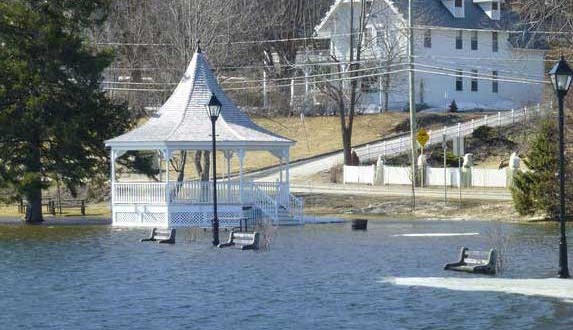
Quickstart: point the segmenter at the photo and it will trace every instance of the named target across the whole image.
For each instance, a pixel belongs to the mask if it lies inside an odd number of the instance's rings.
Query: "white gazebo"
[[[295,142],[275,134],[253,123],[225,94],[219,85],[205,56],[199,47],[181,80],[171,96],[152,118],[140,127],[105,142],[111,149],[111,200],[113,224],[119,226],[154,227],[210,227],[213,216],[212,199],[212,182],[198,181],[169,181],[169,162],[174,152],[184,150],[211,151],[211,123],[205,106],[213,93],[222,102],[221,115],[216,123],[217,152],[223,152],[227,165],[226,180],[217,180],[218,215],[221,227],[236,227],[245,207],[251,207],[255,216],[267,218],[277,224],[293,224],[302,223],[303,203],[289,192],[289,149]],[[116,177],[115,160],[126,152],[137,150],[157,150],[166,171],[161,182],[122,182]],[[244,158],[249,151],[268,151],[280,160],[280,179],[276,182],[254,182],[243,177]],[[233,157],[238,157],[240,168],[238,179],[230,178],[230,164]]]

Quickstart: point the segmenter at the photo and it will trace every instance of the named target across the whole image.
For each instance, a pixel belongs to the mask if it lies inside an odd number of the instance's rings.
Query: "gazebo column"
[[[113,211],[113,206],[115,203],[115,184],[116,180],[115,169],[115,165],[117,152],[112,148],[111,151],[110,155],[111,175],[111,195],[112,213]]]
[[[288,148],[284,150],[285,166],[285,171],[286,181],[285,179],[286,193],[289,194],[290,194],[290,149],[288,149]]]
[[[284,161],[282,155],[279,158],[279,184],[281,184],[283,183],[283,179]]]
[[[170,227],[171,220],[170,213],[170,206],[171,198],[170,196],[171,194],[169,172],[169,164],[171,157],[171,151],[168,149],[166,149],[162,151],[164,157],[165,169],[165,201],[166,205],[165,214],[165,219],[167,227]]]
[[[227,176],[226,174],[227,180],[227,202],[232,202],[231,185],[231,174],[230,176],[231,170],[231,162],[233,154],[233,151],[229,150],[225,150],[227,151],[224,151],[224,156],[226,160],[227,170]]]
[[[245,150],[241,149],[239,150],[238,151],[238,156],[240,165],[239,172],[239,184],[240,198],[240,202],[243,203],[244,199],[244,175],[243,170],[245,154]]]
[[[168,202],[170,201],[169,194],[169,185],[170,181],[169,172],[169,165],[171,157],[171,153],[169,149],[166,149],[162,151],[164,157],[165,169],[165,174],[166,194],[166,202],[170,203]]]

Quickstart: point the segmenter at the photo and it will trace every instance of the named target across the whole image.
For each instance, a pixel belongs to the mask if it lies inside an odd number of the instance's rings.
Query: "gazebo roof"
[[[213,93],[222,104],[220,116],[216,123],[217,150],[273,150],[292,146],[295,142],[271,132],[257,125],[229,99],[219,85],[208,62],[199,47],[195,53],[185,73],[172,94],[154,116],[141,126],[118,137],[105,141],[106,145],[113,148],[127,150],[169,149],[178,150],[211,150],[211,122],[205,107]]]

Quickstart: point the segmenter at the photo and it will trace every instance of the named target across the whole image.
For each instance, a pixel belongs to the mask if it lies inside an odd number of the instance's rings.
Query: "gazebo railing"
[[[175,182],[169,183],[169,194],[168,199],[170,203],[201,204],[209,204],[213,202],[213,195],[212,191],[214,183],[206,181],[187,181],[185,182]],[[232,181],[230,182],[217,182],[217,199],[219,203],[237,203],[241,202],[240,183]]]
[[[139,204],[162,204],[166,203],[166,183],[114,183],[113,186],[114,191],[113,198],[114,203],[121,204],[126,204],[130,203]]]
[[[276,199],[272,198],[261,189],[259,188],[258,183],[251,182],[249,192],[250,201],[251,200],[255,207],[260,209],[262,213],[273,221],[273,223],[277,223],[279,219],[278,218],[278,205]]]
[[[212,193],[213,185],[212,181],[187,181],[183,182],[157,183],[113,183],[114,197],[114,203],[119,204],[163,204],[167,203],[174,204],[209,204],[213,203],[213,195]],[[275,200],[279,190],[277,183],[262,183],[244,182],[243,187],[243,198],[241,198],[241,184],[237,181],[217,181],[217,198],[219,203],[230,203],[234,204],[243,203],[253,203],[253,197],[255,196],[251,191],[256,187],[259,191],[256,196],[264,194]]]

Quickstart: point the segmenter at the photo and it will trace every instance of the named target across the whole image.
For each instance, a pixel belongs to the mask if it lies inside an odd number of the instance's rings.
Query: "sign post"
[[[428,133],[424,128],[420,128],[417,133],[416,135],[416,139],[419,144],[421,147],[421,155],[423,159],[424,151],[424,147],[427,143],[429,141],[430,137]],[[424,174],[425,171],[422,163],[421,172],[421,177],[420,175],[421,180],[420,184],[423,188],[424,184],[424,179],[425,181]]]

